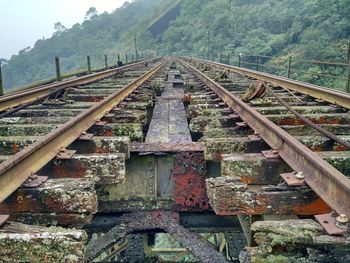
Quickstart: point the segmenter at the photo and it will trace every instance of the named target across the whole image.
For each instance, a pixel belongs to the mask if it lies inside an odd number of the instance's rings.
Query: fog
[[[17,54],[19,50],[29,47],[33,47],[34,43],[41,38],[50,38],[54,30],[54,23],[61,22],[66,28],[70,28],[74,24],[79,23],[83,21],[87,10],[91,7],[96,7],[99,13],[107,12],[111,12],[123,4],[126,0],[58,0],[60,1],[49,0],[0,0],[0,9],[1,13],[0,20],[0,30],[1,34],[0,49],[0,58],[9,59],[13,54]]]

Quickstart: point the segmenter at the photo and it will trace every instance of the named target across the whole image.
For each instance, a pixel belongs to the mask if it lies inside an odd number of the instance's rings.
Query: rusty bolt
[[[297,178],[301,180],[305,178],[304,174],[302,173],[304,172],[298,172],[295,174],[296,178]]]

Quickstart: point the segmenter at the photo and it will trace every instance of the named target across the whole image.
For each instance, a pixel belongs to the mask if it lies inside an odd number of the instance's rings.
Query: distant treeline
[[[46,78],[54,75],[54,56],[60,56],[62,65],[62,71],[69,71],[86,67],[86,56],[90,54],[93,67],[104,66],[104,54],[108,55],[111,63],[115,63],[117,54],[121,54],[134,53],[134,39],[137,34],[137,47],[140,52],[162,54],[194,54],[205,56],[221,53],[225,56],[241,53],[251,55],[245,59],[253,63],[256,59],[253,55],[260,54],[274,59],[262,59],[260,63],[286,65],[290,55],[295,60],[311,60],[347,63],[347,56],[350,33],[350,9],[349,0],[192,0],[182,0],[180,13],[163,33],[154,38],[148,29],[150,25],[171,7],[174,1],[170,0],[136,0],[123,6],[111,14],[97,14],[94,8],[88,10],[85,21],[81,24],[74,25],[71,29],[67,29],[60,23],[55,24],[56,31],[50,39],[38,40],[32,49],[24,49],[3,64],[4,83],[7,89],[26,84],[35,80]],[[344,87],[344,79],[322,77],[321,73],[346,78],[346,67],[330,67],[322,64],[294,63],[293,77],[314,83],[340,89]],[[276,71],[272,73],[284,74],[285,70]]]

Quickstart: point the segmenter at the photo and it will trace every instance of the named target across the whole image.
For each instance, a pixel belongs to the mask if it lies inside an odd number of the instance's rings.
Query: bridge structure
[[[6,94],[0,97],[0,262],[293,262],[303,260],[310,262],[350,262],[349,220],[350,214],[350,142],[350,94],[257,71],[192,57],[167,57],[150,59],[110,68],[86,75]]]

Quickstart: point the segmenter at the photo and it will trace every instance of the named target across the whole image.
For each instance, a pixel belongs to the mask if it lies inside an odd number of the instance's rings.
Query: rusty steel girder
[[[200,62],[205,64],[212,65],[223,70],[227,70],[247,76],[251,77],[255,79],[262,80],[270,83],[276,86],[280,86],[286,88],[305,94],[318,99],[350,109],[350,94],[344,92],[332,90],[327,88],[303,82],[262,72],[224,64],[201,59],[185,58],[188,60],[196,62]]]
[[[166,61],[164,61],[122,89],[110,95],[99,103],[88,109],[43,137],[31,145],[0,164],[0,202],[4,201],[12,193],[30,176],[35,173],[43,167],[58,154],[61,150],[69,145],[78,138],[84,132],[92,126],[104,116],[108,112],[121,102],[143,83],[149,79],[159,70],[165,65]]]
[[[55,91],[61,90],[70,87],[80,85],[88,84],[109,77],[126,70],[129,70],[144,64],[144,63],[154,61],[154,59],[149,60],[136,63],[117,68],[112,69],[80,77],[74,79],[52,84],[18,91],[9,93],[4,95],[0,97],[0,112],[32,101],[42,97],[44,97]]]
[[[257,133],[261,136],[272,149],[277,150],[281,158],[293,169],[297,172],[302,172],[305,176],[305,182],[333,209],[340,214],[344,214],[350,217],[350,179],[348,178],[309,149],[292,136],[262,115],[217,83],[209,78],[201,72],[183,60],[178,61],[194,74],[204,83],[210,88],[230,107]],[[271,82],[275,79],[270,74]],[[277,85],[285,86],[282,84]]]

